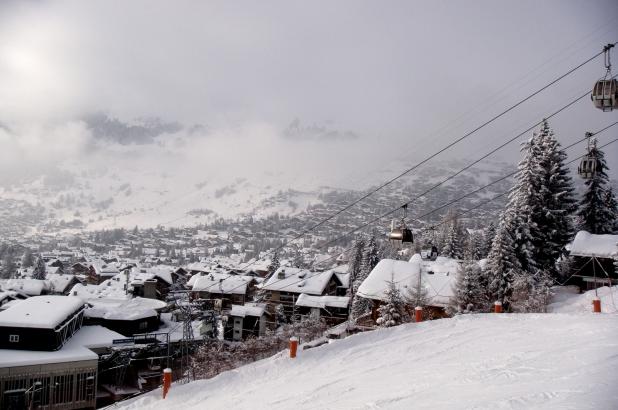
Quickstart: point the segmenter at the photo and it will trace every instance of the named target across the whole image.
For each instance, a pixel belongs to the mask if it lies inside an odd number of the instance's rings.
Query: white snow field
[[[300,353],[297,359],[289,359],[284,351],[276,356],[224,373],[213,379],[173,386],[167,398],[163,401],[160,389],[124,404],[125,409],[361,409],[618,409],[618,315],[610,314],[480,314],[406,325],[360,334]]]

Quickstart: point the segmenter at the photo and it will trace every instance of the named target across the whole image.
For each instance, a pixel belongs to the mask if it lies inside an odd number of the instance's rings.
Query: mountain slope
[[[421,408],[442,409],[464,408],[485,409],[609,409],[618,406],[618,392],[613,384],[618,363],[618,316],[585,314],[579,315],[555,314],[506,315],[473,315],[408,325],[358,335],[304,352],[295,360],[288,359],[284,352],[275,357],[224,373],[214,379],[173,387],[167,399],[162,401],[159,390],[125,405],[124,409],[191,409],[214,408],[243,409],[401,409]]]

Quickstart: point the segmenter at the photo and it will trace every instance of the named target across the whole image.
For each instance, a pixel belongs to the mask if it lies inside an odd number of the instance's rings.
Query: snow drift
[[[377,408],[400,409],[422,408],[441,409],[465,408],[484,409],[542,408],[547,409],[609,409],[618,407],[618,393],[614,381],[618,364],[618,316],[605,314],[524,314],[510,315],[481,314],[407,325],[356,335],[327,345],[302,352],[296,360],[290,360],[283,352],[276,356],[220,375],[212,379],[174,386],[166,400],[162,400],[160,390],[124,404],[124,409],[201,409],[205,408],[252,409],[360,409]]]

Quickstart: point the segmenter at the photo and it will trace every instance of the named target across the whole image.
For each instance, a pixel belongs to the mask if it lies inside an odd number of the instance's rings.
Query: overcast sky
[[[436,150],[599,51],[605,43],[618,41],[618,4],[615,0],[601,1],[296,1],[223,1],[219,2],[142,0],[2,1],[0,7],[0,171],[17,175],[25,169],[44,169],[49,159],[95,157],[104,162],[114,142],[101,143],[83,119],[99,111],[126,123],[148,116],[183,125],[182,135],[200,139],[199,148],[215,150],[245,160],[254,156],[256,147],[269,146],[258,161],[282,163],[300,173],[340,161],[326,170],[353,178],[394,160],[393,173]],[[474,159],[479,153],[518,133],[592,87],[594,81],[605,73],[600,57],[510,115],[449,152],[450,156]],[[587,98],[550,122],[565,145],[589,130],[598,129],[618,119],[618,112],[604,113],[594,109]],[[618,144],[608,149],[611,166],[618,169]],[[502,155],[515,161],[518,146],[514,145]],[[618,74],[618,50],[613,55]],[[599,139],[618,135],[617,129]]]

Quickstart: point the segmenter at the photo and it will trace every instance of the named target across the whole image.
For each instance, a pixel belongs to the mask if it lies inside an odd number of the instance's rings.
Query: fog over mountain
[[[256,2],[76,1],[2,1],[0,7],[0,185],[4,196],[18,196],[31,202],[56,201],[53,189],[72,189],[77,195],[90,181],[97,201],[127,201],[138,207],[193,194],[208,185],[213,197],[185,205],[213,209],[230,188],[241,193],[235,203],[258,200],[249,193],[280,189],[313,190],[323,186],[362,189],[392,177],[503,110],[599,51],[605,43],[618,40],[618,7],[615,1],[544,1],[459,3],[436,1],[404,2]],[[440,156],[436,161],[471,161],[547,116],[586,91],[605,71],[599,57],[538,96]],[[549,121],[565,145],[616,120],[616,113],[600,113],[586,98]],[[513,163],[519,158],[517,142],[512,144],[491,159]],[[607,158],[614,177],[618,174],[618,146],[608,147]],[[616,133],[598,136],[602,143]]]

